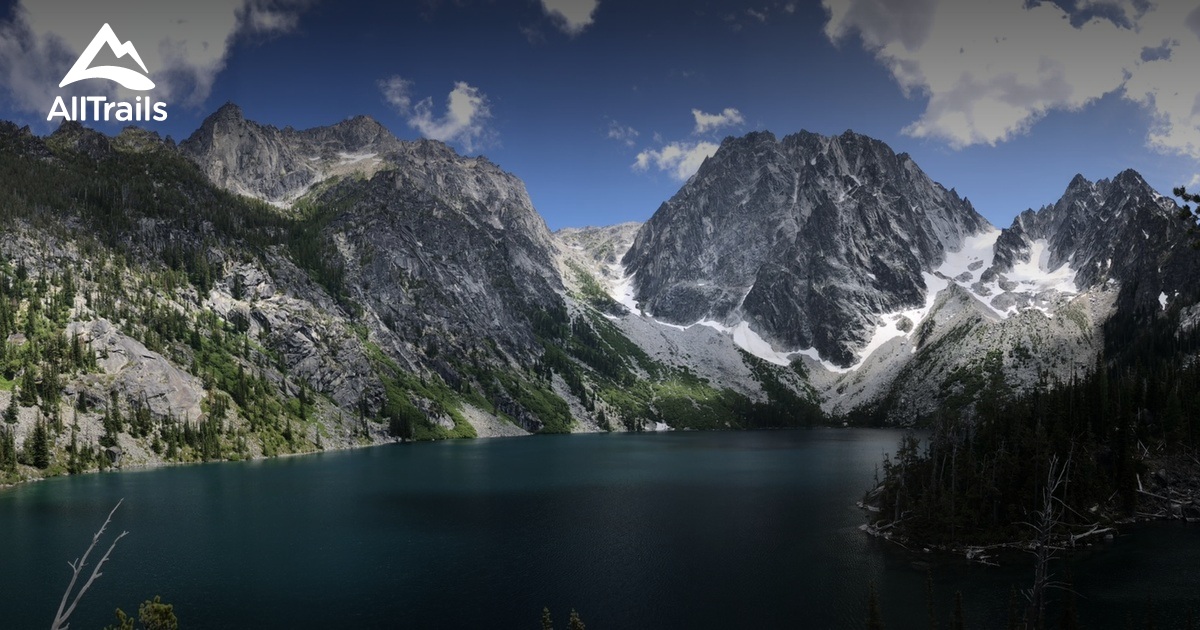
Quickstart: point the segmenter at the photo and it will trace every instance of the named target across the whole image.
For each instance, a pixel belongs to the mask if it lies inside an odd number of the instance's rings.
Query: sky
[[[1133,167],[1165,195],[1176,185],[1200,186],[1200,3],[1142,0],[434,0],[380,2],[301,0],[0,0],[0,116],[46,134],[58,125],[45,120],[56,95],[97,94],[128,100],[143,93],[168,104],[168,119],[141,125],[178,140],[189,136],[221,103],[236,102],[251,121],[300,128],[327,125],[358,114],[371,115],[403,139],[442,139],[464,155],[483,155],[524,180],[534,203],[552,229],[648,219],[727,137],[765,129],[781,137],[802,130],[834,135],[849,129],[882,139],[898,152],[908,152],[933,179],[965,196],[993,223],[1005,227],[1018,212],[1057,201],[1076,172],[1094,181]],[[59,88],[59,83],[104,23],[135,46],[155,87],[148,93],[130,91],[104,79],[87,79]],[[94,127],[111,135],[124,123],[99,123]]]

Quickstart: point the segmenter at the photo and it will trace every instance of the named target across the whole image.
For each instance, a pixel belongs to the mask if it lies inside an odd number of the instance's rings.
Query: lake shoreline
[[[1138,504],[1133,515],[1122,517],[1103,511],[1096,523],[1077,533],[1057,534],[1051,541],[1054,546],[1069,551],[1085,551],[1110,542],[1128,527],[1149,523],[1177,521],[1186,524],[1200,523],[1200,463],[1193,456],[1175,455],[1147,461],[1146,469],[1154,471],[1144,478],[1138,474]],[[957,545],[931,544],[891,531],[896,522],[878,524],[870,516],[879,513],[881,507],[872,503],[870,495],[879,496],[877,488],[855,504],[869,520],[859,527],[867,535],[893,543],[910,553],[935,553],[963,557],[969,562],[992,566],[998,566],[990,552],[999,551],[1030,552],[1034,549],[1032,539],[982,545],[961,544]]]
[[[584,430],[567,433],[539,433],[505,434],[490,433],[471,437],[458,437],[424,440],[405,440],[388,436],[383,429],[379,433],[380,440],[365,444],[342,442],[316,450],[296,453],[285,453],[267,456],[261,454],[246,458],[230,459],[216,459],[204,461],[154,461],[101,468],[93,468],[76,474],[66,473],[43,476],[30,476],[13,483],[0,483],[0,492],[38,482],[67,477],[106,473],[139,472],[171,467],[224,463],[255,462],[316,455],[326,453],[346,452],[397,444],[409,444],[475,440],[496,440],[533,437],[543,435],[649,434],[699,433],[690,429],[681,430],[669,429],[662,431],[652,431],[636,432],[617,430],[607,432]],[[868,429],[893,430],[889,427],[848,427],[840,425],[830,425],[801,428],[779,427],[769,427],[749,429],[717,429],[702,431],[708,433],[747,433],[751,432],[808,430],[821,428],[836,429]],[[32,467],[19,465],[27,469]]]

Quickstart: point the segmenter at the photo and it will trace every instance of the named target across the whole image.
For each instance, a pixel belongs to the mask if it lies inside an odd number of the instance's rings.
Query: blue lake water
[[[963,591],[970,628],[1002,628],[1011,587],[1026,587],[1032,572],[1020,563],[995,569],[904,550],[859,532],[864,516],[853,504],[871,484],[881,455],[893,451],[901,433],[887,430],[822,429],[806,431],[583,435],[410,444],[257,462],[214,464],[56,479],[0,491],[0,605],[8,628],[47,628],[70,574],[65,562],[78,556],[117,499],[125,499],[112,528],[129,532],[72,619],[72,628],[101,628],[118,605],[128,611],[155,594],[174,604],[184,628],[535,628],[546,605],[564,629],[570,608],[578,609],[589,630],[648,628],[862,628],[868,584],[876,583],[888,628],[925,627],[925,563],[932,567],[942,626],[946,627],[955,591]],[[1135,528],[1111,544],[1072,560],[1084,619],[1092,628],[1123,627],[1127,615],[1141,623],[1151,596],[1159,628],[1181,627],[1189,606],[1200,608],[1200,527],[1168,523]]]

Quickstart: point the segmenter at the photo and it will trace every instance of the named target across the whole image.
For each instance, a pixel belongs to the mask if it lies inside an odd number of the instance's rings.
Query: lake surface
[[[112,530],[129,532],[72,619],[72,628],[99,628],[112,621],[115,606],[129,611],[156,593],[175,605],[184,628],[536,628],[543,606],[550,606],[561,629],[571,608],[578,610],[589,629],[863,628],[868,584],[876,583],[888,628],[925,627],[925,561],[931,563],[944,628],[956,589],[963,592],[971,628],[1003,628],[1010,588],[1030,582],[1028,566],[988,568],[907,551],[859,532],[864,517],[853,504],[871,484],[882,453],[893,451],[901,434],[885,430],[818,429],[810,431],[581,435],[408,444],[269,461],[188,466],[57,479],[0,491],[0,604],[6,628],[47,628],[70,575],[65,563],[81,554],[109,510],[123,497]],[[1181,627],[1189,605],[1200,609],[1200,528],[1168,523],[1142,527],[1072,563],[1088,628],[1123,627],[1127,615],[1141,623],[1152,595],[1159,628]]]

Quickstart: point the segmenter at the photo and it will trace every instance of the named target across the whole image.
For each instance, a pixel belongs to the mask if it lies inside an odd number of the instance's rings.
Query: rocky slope
[[[828,420],[819,409],[863,421],[907,422],[970,406],[987,391],[1023,390],[1089,370],[1107,340],[1102,330],[1115,313],[1179,313],[1188,327],[1200,318],[1191,279],[1200,262],[1169,202],[1131,171],[1093,184],[1077,177],[1057,204],[1024,213],[1003,231],[991,227],[958,195],[929,180],[908,157],[852,132],[831,139],[803,132],[780,140],[762,132],[729,141],[648,223],[549,232],[519,180],[483,157],[465,158],[438,142],[402,142],[367,117],[303,131],[260,126],[226,105],[179,147],[139,128],[110,137],[71,123],[46,138],[0,123],[0,224],[0,481],[109,466],[103,447],[119,447],[123,464],[257,457],[387,441],[536,432],[800,426]]]
[[[640,345],[608,318],[614,304],[580,261],[612,265],[634,231],[629,225],[610,232],[607,253],[562,266],[562,244],[550,234],[519,180],[482,157],[467,158],[434,141],[400,142],[367,117],[306,131],[281,130],[245,120],[235,106],[225,106],[180,146],[133,127],[113,138],[71,123],[46,138],[0,123],[0,171],[11,184],[0,191],[0,404],[0,482],[121,465],[270,456],[394,440],[578,431],[803,425],[820,415],[802,373],[768,365],[727,345],[718,352],[727,370],[692,370],[694,356],[678,354],[665,343]],[[654,338],[652,321],[636,332]]]

